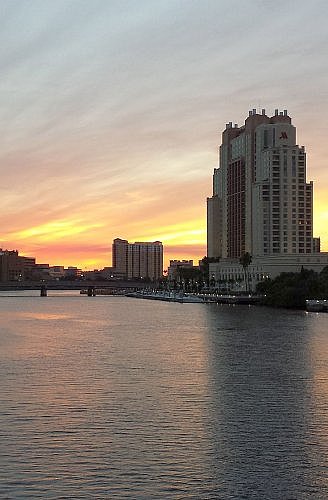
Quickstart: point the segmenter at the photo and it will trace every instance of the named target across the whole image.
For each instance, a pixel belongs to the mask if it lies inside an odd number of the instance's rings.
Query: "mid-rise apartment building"
[[[163,247],[162,243],[158,241],[154,242],[140,242],[130,243],[117,237],[113,242],[112,249],[112,264],[116,271],[120,273],[128,279],[139,278],[144,278],[152,280],[159,280],[163,275]]]

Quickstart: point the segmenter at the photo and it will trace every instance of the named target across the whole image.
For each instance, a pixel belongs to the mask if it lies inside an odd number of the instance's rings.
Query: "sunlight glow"
[[[84,233],[94,228],[98,228],[103,226],[103,224],[99,223],[84,225],[78,220],[66,220],[62,221],[57,221],[51,222],[34,227],[22,230],[11,234],[11,237],[20,240],[32,238],[36,239],[41,242],[53,242],[59,239],[78,234]]]
[[[184,244],[188,243],[189,245],[202,244],[206,241],[206,231],[204,227],[204,220],[193,220],[185,223],[175,224],[159,228],[157,233],[152,234],[142,235],[135,239],[138,241],[154,241],[159,240],[163,242],[163,244]]]

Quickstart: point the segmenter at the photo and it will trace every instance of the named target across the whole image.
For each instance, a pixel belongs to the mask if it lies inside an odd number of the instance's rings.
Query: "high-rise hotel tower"
[[[320,251],[320,240],[313,237],[313,183],[306,180],[306,154],[303,146],[298,146],[296,140],[296,131],[286,110],[280,112],[276,109],[274,115],[269,118],[264,109],[259,113],[253,108],[242,127],[229,122],[223,132],[219,155],[219,167],[214,170],[213,183],[213,196],[207,200],[207,257],[219,257],[225,261],[237,261],[246,251],[254,257],[280,257],[315,253]]]
[[[213,179],[213,196],[208,199],[208,257],[219,257],[238,258],[246,251],[253,255],[312,253],[314,248],[313,233],[313,184],[306,181],[306,156],[304,147],[296,145],[296,131],[286,110],[282,112],[276,110],[274,116],[268,117],[263,109],[260,115],[253,109],[242,127],[228,123],[222,135],[222,143],[220,150],[219,168],[215,169]]]

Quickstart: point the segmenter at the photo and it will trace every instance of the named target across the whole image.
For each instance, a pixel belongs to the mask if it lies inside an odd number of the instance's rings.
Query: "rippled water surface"
[[[8,499],[32,498],[125,499],[328,499],[328,315],[267,309],[256,307],[166,303],[120,297],[85,297],[66,293],[40,298],[29,292],[22,296],[0,297],[0,497]]]

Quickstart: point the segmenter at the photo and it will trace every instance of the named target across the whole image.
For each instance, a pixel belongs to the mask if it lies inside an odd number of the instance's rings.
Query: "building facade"
[[[253,256],[250,264],[247,269],[247,279],[250,290],[255,290],[257,283],[269,278],[273,279],[284,272],[300,273],[302,269],[307,269],[319,272],[328,265],[328,252],[321,253],[293,254],[286,255],[282,254],[274,254],[267,256]],[[210,275],[214,279],[216,288],[220,290],[231,289],[237,291],[246,291],[246,286],[244,274],[244,270],[237,259],[223,259],[217,264],[210,264]]]
[[[162,278],[163,274],[163,247],[162,243],[158,241],[154,242],[141,242],[129,243],[128,241],[118,238],[113,241],[112,250],[112,264],[117,273],[121,273],[125,278],[130,279],[138,278],[149,279],[153,281]]]
[[[168,268],[168,276],[169,280],[173,280],[178,278],[180,268],[181,269],[194,269],[193,260],[187,260],[183,259],[185,260],[170,260],[170,264]]]
[[[0,282],[15,281],[22,281],[31,279],[35,268],[35,258],[27,257],[19,255],[17,250],[4,250],[0,249]]]
[[[238,266],[240,257],[247,252],[254,258],[260,259],[264,266],[258,274],[265,273],[265,262],[276,256],[280,260],[286,256],[286,261],[298,263],[300,256],[307,256],[320,252],[320,238],[313,238],[313,183],[306,180],[306,154],[304,146],[297,145],[295,128],[286,110],[281,112],[277,109],[272,117],[268,116],[263,108],[260,114],[253,108],[242,127],[228,123],[222,134],[222,142],[219,153],[219,167],[214,170],[213,181],[213,196],[207,200],[207,257],[219,257],[222,262],[216,265],[211,264],[211,272],[216,275],[220,268],[232,269],[231,262]]]

